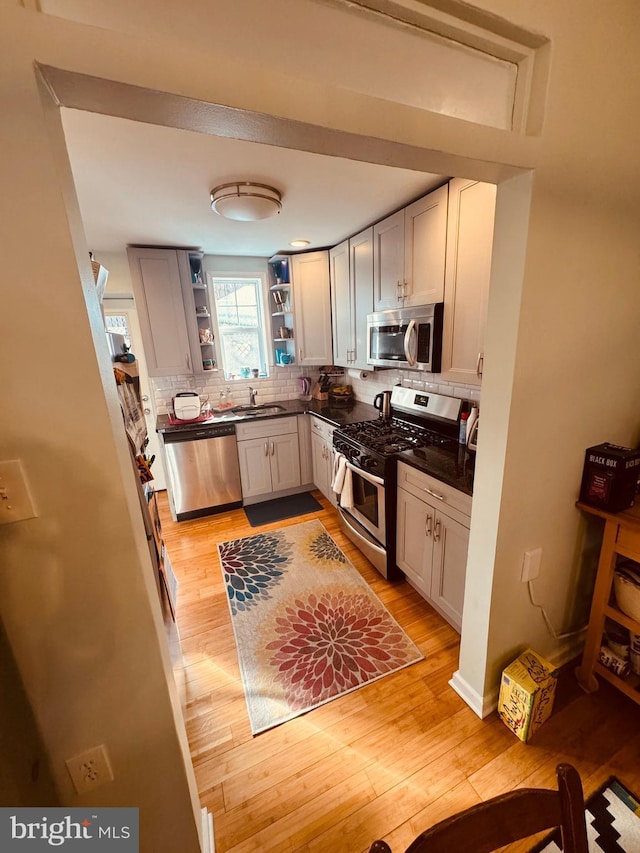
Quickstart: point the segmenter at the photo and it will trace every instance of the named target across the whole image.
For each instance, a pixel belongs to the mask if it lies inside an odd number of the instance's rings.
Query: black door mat
[[[309,492],[283,497],[245,507],[244,510],[251,526],[255,527],[293,517],[322,510],[322,505]]]

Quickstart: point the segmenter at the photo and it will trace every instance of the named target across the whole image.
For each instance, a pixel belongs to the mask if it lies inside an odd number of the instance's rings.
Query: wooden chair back
[[[563,853],[588,853],[588,848],[582,785],[578,772],[570,764],[560,764],[556,769],[559,790],[525,788],[516,790],[493,798],[470,808],[438,823],[420,834],[407,849],[405,853],[455,853],[460,850],[469,853],[489,853],[515,841],[557,827],[561,829]],[[369,853],[392,853],[391,848],[383,841],[375,841]]]

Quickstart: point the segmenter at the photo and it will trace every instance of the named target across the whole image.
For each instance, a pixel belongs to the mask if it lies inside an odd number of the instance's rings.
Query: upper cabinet
[[[182,250],[147,248],[130,248],[127,250],[149,376],[160,376],[199,373],[215,368],[216,362],[209,296],[203,278],[201,253]]]
[[[374,254],[374,310],[379,311],[399,307],[406,307],[442,302],[444,292],[445,254],[447,235],[447,217],[448,187],[445,185],[373,226]]]
[[[367,369],[366,315],[373,310],[373,227],[369,227],[359,234],[333,248],[330,252],[330,267],[333,334],[333,363],[340,366]]]
[[[159,376],[192,373],[192,357],[188,337],[186,319],[176,250],[128,248],[128,255],[149,376]]]
[[[484,356],[484,340],[490,279],[496,193],[495,185],[454,178],[449,185],[449,209],[447,231],[446,268],[442,368],[441,374],[444,379],[467,384],[481,385]]]
[[[324,365],[333,363],[329,266],[329,251],[324,250],[315,252],[304,253],[291,256],[294,298],[295,335],[297,351],[297,364],[302,365]]]

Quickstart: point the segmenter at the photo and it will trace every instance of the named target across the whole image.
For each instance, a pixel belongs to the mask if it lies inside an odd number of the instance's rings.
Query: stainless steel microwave
[[[367,318],[367,362],[374,366],[405,368],[428,371],[436,373],[441,371],[443,315],[443,302],[430,305],[395,309],[369,314]]]

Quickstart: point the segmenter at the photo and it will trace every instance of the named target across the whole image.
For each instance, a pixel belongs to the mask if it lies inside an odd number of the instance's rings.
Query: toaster
[[[196,419],[200,416],[201,408],[200,396],[195,392],[179,392],[173,399],[174,418],[181,420],[192,420]]]

